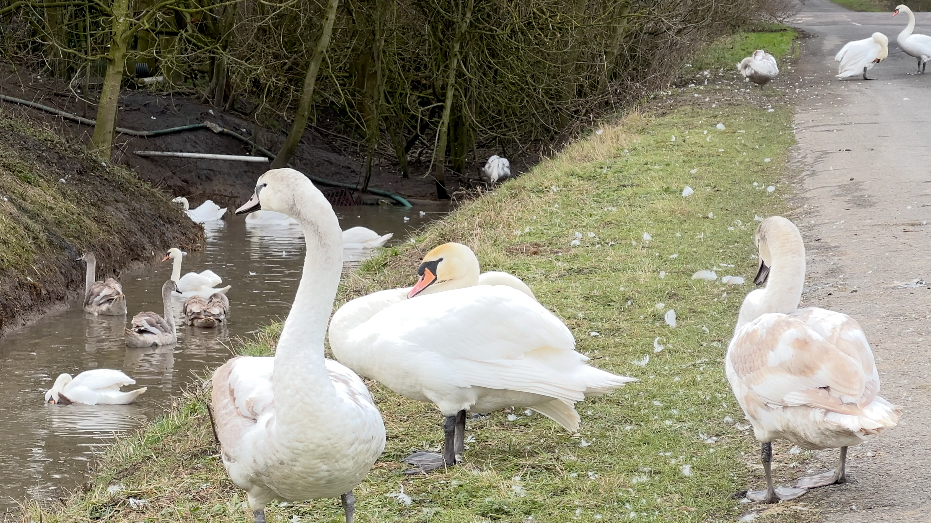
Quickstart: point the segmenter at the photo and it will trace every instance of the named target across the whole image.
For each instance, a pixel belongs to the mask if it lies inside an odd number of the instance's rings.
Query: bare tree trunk
[[[385,81],[384,60],[384,53],[386,28],[394,25],[395,0],[377,0],[374,24],[374,35],[372,51],[375,72],[374,85],[370,89],[366,89],[371,107],[371,113],[366,121],[367,141],[368,148],[363,182],[359,191],[365,192],[369,185],[372,174],[372,159],[378,144],[380,132],[381,110],[383,103]]]
[[[331,37],[339,0],[328,0],[321,35],[307,70],[297,112],[291,130],[277,155],[272,163],[271,168],[275,169],[287,166],[302,137],[305,128],[310,116],[316,78]]]
[[[446,186],[445,166],[447,142],[451,111],[454,100],[456,71],[458,66],[461,44],[470,23],[474,4],[474,0],[469,0],[459,21],[450,54],[445,99],[443,113],[438,131],[438,138],[436,147],[434,151],[434,161],[436,168],[434,177],[436,182],[437,198],[442,199],[450,199]]]
[[[104,157],[109,158],[115,129],[121,83],[125,66],[125,61],[128,42],[131,36],[130,26],[129,0],[114,0],[112,6],[113,18],[107,69],[104,79],[96,117],[96,123],[91,141],[91,150]]]

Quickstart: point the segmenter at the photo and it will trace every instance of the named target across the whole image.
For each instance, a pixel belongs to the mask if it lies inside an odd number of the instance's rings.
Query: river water
[[[172,346],[131,350],[125,346],[123,332],[133,314],[146,310],[162,313],[160,290],[172,271],[169,262],[119,277],[128,301],[127,318],[86,315],[78,302],[0,340],[0,487],[0,513],[14,513],[18,502],[29,498],[44,501],[67,497],[69,491],[86,482],[88,466],[115,436],[159,415],[184,388],[231,357],[230,342],[287,315],[300,277],[304,253],[303,238],[298,227],[248,227],[242,217],[227,216],[227,221],[208,227],[206,249],[188,254],[183,260],[182,273],[211,269],[223,278],[223,286],[230,285],[231,316],[223,330],[203,329],[180,325],[180,300],[175,305],[179,342]],[[136,380],[136,384],[123,390],[144,386],[149,389],[131,406],[44,406],[44,394],[60,373],[76,374],[94,368],[120,369]],[[335,208],[343,230],[360,224],[381,233],[395,233],[388,245],[406,240],[406,234],[445,214],[439,209],[421,216],[419,210],[377,206]],[[347,272],[366,253],[345,252]]]

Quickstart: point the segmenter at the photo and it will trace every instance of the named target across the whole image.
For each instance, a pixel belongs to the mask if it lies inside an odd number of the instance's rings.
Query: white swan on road
[[[211,270],[205,270],[200,273],[190,272],[181,277],[181,265],[184,252],[177,248],[170,248],[161,262],[171,259],[173,264],[171,279],[176,282],[182,297],[187,298],[196,295],[204,298],[208,298],[215,293],[226,293],[232,286],[228,286],[220,288],[215,287],[222,283],[222,278]]]
[[[364,478],[382,452],[385,444],[385,425],[363,381],[348,368],[324,357],[324,340],[342,269],[342,241],[339,223],[328,201],[304,175],[290,168],[267,171],[258,180],[253,198],[235,212],[239,214],[262,208],[285,213],[299,220],[305,232],[306,252],[301,279],[273,357],[238,357],[230,360],[214,372],[212,380],[212,408],[223,463],[233,483],[245,490],[255,523],[265,522],[264,506],[272,500],[295,501],[341,496],[346,522],[353,521],[354,500],[352,489]]]
[[[778,216],[766,218],[755,233],[761,261],[756,283],[768,282],[766,287],[749,293],[741,307],[734,336],[729,345],[725,360],[726,376],[736,397],[762,446],[761,454],[767,485],[766,489],[748,492],[747,497],[754,501],[772,502],[799,497],[809,489],[844,482],[847,446],[860,444],[865,439],[897,424],[901,411],[879,396],[880,382],[873,355],[864,333],[856,321],[844,314],[819,308],[798,309],[805,278],[805,249],[800,233],[791,221]],[[771,471],[772,440],[785,439],[805,449],[841,448],[837,470],[800,479],[795,488],[774,489]]]
[[[456,282],[450,275],[465,272],[478,276],[477,262],[458,256],[464,251],[444,245],[427,254],[419,269],[420,279],[412,289],[389,289],[353,300],[342,306],[333,316],[328,337],[335,358],[360,374],[375,379],[403,397],[435,404],[446,418],[443,455],[421,451],[404,460],[423,471],[454,465],[464,449],[465,411],[485,413],[512,406],[530,407],[575,433],[581,420],[573,405],[589,396],[605,394],[634,379],[605,372],[587,364],[588,358],[576,351],[573,335],[560,320],[529,295],[508,285],[479,285]],[[475,271],[463,266],[475,264]]]
[[[221,208],[211,200],[207,200],[195,209],[190,209],[190,205],[186,197],[176,197],[171,201],[177,203],[181,203],[186,214],[196,223],[202,224],[208,222],[221,220],[227,209]]]
[[[104,404],[128,404],[133,402],[136,398],[147,390],[145,387],[126,392],[120,391],[120,387],[135,384],[134,380],[119,370],[105,369],[93,369],[81,373],[73,378],[70,374],[62,374],[58,376],[53,386],[45,395],[46,404],[60,404],[64,405],[72,403],[89,405]]]
[[[849,42],[835,55],[835,61],[839,62],[837,78],[849,78],[862,74],[864,80],[872,80],[867,77],[867,71],[876,64],[884,60],[888,55],[888,39],[883,33],[875,32],[870,38]]]
[[[905,4],[896,7],[892,15],[895,16],[903,11],[908,17],[908,25],[897,35],[897,42],[902,50],[907,54],[918,59],[918,74],[924,73],[926,62],[931,60],[931,36],[920,34],[913,34],[915,23],[915,17],[913,13]]]
[[[760,86],[762,91],[763,86],[777,76],[779,72],[777,62],[774,56],[762,50],[755,50],[752,55],[743,59],[737,66],[738,71],[748,80]]]

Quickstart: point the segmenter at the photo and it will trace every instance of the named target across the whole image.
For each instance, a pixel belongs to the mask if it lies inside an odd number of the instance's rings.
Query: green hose
[[[179,132],[201,129],[208,129],[218,134],[228,135],[254,147],[264,155],[273,160],[275,156],[272,152],[241,135],[211,122],[207,122],[151,131],[139,131],[118,127],[114,130],[121,134],[137,137],[154,137]],[[96,125],[95,120],[85,118],[48,106],[29,101],[0,94],[0,100],[18,104],[41,110],[86,125]],[[394,200],[406,209],[413,207],[405,198],[385,191],[370,188],[366,191],[376,195],[385,196]],[[310,175],[305,175],[312,181],[322,185],[348,188],[359,191],[360,186],[327,180]]]

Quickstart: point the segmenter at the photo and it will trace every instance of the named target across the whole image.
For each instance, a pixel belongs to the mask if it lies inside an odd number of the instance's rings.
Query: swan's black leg
[[[812,476],[800,478],[797,483],[796,487],[800,488],[809,489],[836,484],[840,484],[845,483],[845,467],[847,451],[847,446],[840,448],[840,456],[836,470],[823,473]]]
[[[464,436],[466,424],[466,410],[460,410],[456,416],[455,436],[454,455],[458,458],[464,454]]]
[[[867,73],[868,67],[864,66],[863,71],[863,79],[866,80],[872,80],[872,79],[867,77]]]
[[[431,452],[417,452],[403,459],[403,461],[417,468],[404,471],[409,474],[414,474],[426,472],[439,468],[455,465],[456,461],[455,456],[457,415],[447,416],[444,421],[444,427],[445,437],[442,455]],[[464,411],[461,411],[463,418],[464,425]]]
[[[345,515],[345,523],[353,523],[354,513],[354,509],[355,499],[351,490],[341,496],[341,500]]]
[[[803,488],[796,488],[782,487],[774,489],[771,470],[772,452],[772,446],[771,442],[767,442],[761,444],[761,460],[765,472],[767,485],[766,490],[756,491],[748,491],[746,497],[752,501],[768,503],[774,503],[780,500],[788,500],[797,498],[804,494],[807,490]]]
[[[918,70],[916,74],[922,74],[922,65],[921,58],[918,58]]]

